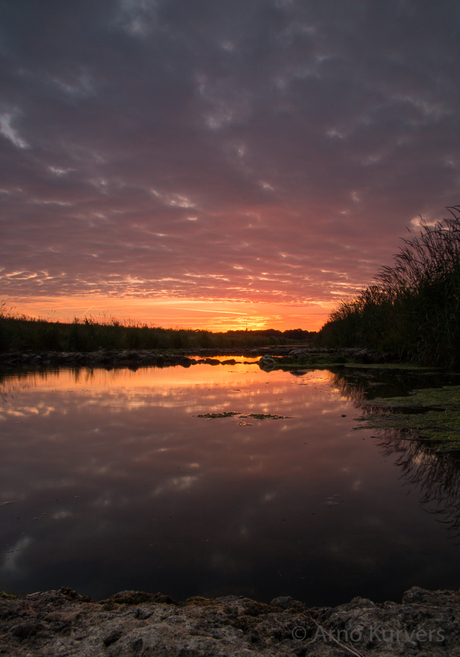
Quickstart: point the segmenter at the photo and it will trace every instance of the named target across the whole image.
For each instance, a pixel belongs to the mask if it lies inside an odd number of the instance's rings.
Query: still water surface
[[[432,458],[408,441],[376,438],[371,430],[355,430],[359,413],[346,382],[329,371],[310,371],[298,377],[282,371],[264,372],[255,365],[128,370],[89,370],[10,375],[3,379],[0,412],[0,588],[15,594],[69,586],[98,600],[125,588],[167,593],[180,600],[190,596],[246,595],[266,602],[277,595],[289,595],[313,605],[338,604],[359,595],[378,601],[399,598],[412,584],[432,588],[460,588],[460,550],[455,538],[456,508],[441,480],[448,478],[451,492],[459,478],[456,462],[435,463],[439,473],[434,496],[430,472]],[[205,419],[198,414],[231,412],[290,416],[283,419],[225,418]]]

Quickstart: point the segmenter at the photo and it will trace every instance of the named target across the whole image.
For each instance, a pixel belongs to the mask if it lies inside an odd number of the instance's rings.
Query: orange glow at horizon
[[[274,329],[282,331],[299,328],[312,331],[318,330],[324,325],[333,307],[330,302],[307,302],[300,304],[253,303],[247,302],[166,298],[159,300],[149,300],[134,298],[115,299],[101,296],[67,297],[4,298],[5,310],[14,314],[24,315],[35,318],[66,322],[90,317],[98,321],[110,321],[113,317],[123,322],[137,322],[164,328],[201,329],[217,332],[224,332],[230,330],[255,330]]]

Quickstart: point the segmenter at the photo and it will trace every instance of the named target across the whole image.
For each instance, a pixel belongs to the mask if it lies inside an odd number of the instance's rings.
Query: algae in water
[[[360,428],[394,429],[404,431],[417,437],[431,442],[440,450],[447,451],[460,450],[460,386],[445,386],[441,388],[431,388],[412,391],[407,397],[379,398],[364,403],[365,415],[357,419],[363,424]]]

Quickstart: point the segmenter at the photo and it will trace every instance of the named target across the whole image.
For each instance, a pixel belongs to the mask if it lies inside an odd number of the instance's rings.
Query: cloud
[[[84,0],[76,5],[26,3],[24,12],[2,10],[3,96],[6,109],[0,116],[2,135],[14,146],[2,166],[2,291],[11,297],[102,294],[112,297],[236,300],[243,302],[301,303],[305,301],[330,304],[368,284],[381,265],[389,263],[406,228],[419,213],[430,222],[442,217],[445,206],[459,202],[459,180],[458,9],[452,4],[434,8],[428,0],[380,3],[347,2],[274,2],[247,0],[221,4],[206,0],[110,1],[100,5]],[[29,38],[33,21],[35,38]]]
[[[25,536],[20,539],[8,550],[3,554],[3,563],[1,570],[6,574],[13,573],[23,575],[23,569],[19,566],[28,548],[32,542],[32,538]]]
[[[20,137],[17,131],[11,124],[14,118],[14,115],[10,113],[5,113],[0,115],[0,132],[16,146],[17,148],[24,149],[28,148],[29,146],[25,140]]]

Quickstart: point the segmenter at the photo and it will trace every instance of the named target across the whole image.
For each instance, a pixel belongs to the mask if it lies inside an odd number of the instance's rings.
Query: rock
[[[141,620],[145,620],[150,617],[153,613],[153,611],[147,608],[144,607],[140,607],[135,610],[135,617]]]
[[[243,597],[231,595],[213,599],[196,596],[178,604],[169,596],[138,591],[121,591],[105,601],[95,602],[69,588],[0,600],[0,654],[17,657],[100,657],[104,655],[115,657],[164,655],[170,657],[263,657],[312,656],[331,657],[353,654],[365,657],[394,657],[408,654],[423,657],[460,657],[460,593],[455,591],[429,591],[415,587],[404,593],[402,605],[392,602],[378,603],[359,597],[337,607],[310,607],[288,596],[279,596],[266,604]]]
[[[277,364],[279,359],[265,354],[260,359],[257,363],[261,370],[268,371],[274,369]]]
[[[283,596],[275,598],[271,601],[270,605],[274,606],[278,606],[282,608],[283,609],[288,609],[292,605],[293,599],[291,596]]]
[[[14,626],[11,630],[12,635],[20,640],[30,639],[36,635],[39,631],[44,629],[45,627],[42,623],[38,622],[25,622]]]
[[[272,347],[260,347],[255,349],[215,348],[210,349],[182,350],[167,353],[154,350],[105,350],[101,348],[95,352],[84,353],[80,352],[60,352],[52,351],[37,353],[31,351],[23,352],[8,352],[0,354],[0,364],[2,368],[14,368],[27,369],[31,367],[44,368],[62,368],[99,367],[108,370],[115,368],[128,368],[134,371],[140,367],[154,366],[159,367],[181,366],[186,367],[202,363],[215,366],[219,364],[234,365],[240,362],[231,357],[221,361],[213,356],[261,356],[260,361],[244,363],[252,365],[257,364],[265,371],[281,366],[285,369],[294,369],[300,367],[310,368],[317,364],[322,367],[332,364],[345,363],[350,360],[365,364],[400,362],[394,353],[382,354],[365,349],[348,348],[338,349],[302,347],[278,346]],[[199,355],[197,359],[189,357]]]
[[[120,630],[109,633],[104,639],[103,637],[103,642],[106,648],[107,647],[108,647],[117,641],[122,637],[123,633],[121,630]]]
[[[180,365],[187,368],[191,366],[194,361],[191,359],[185,356],[177,356],[175,360],[176,364]]]

